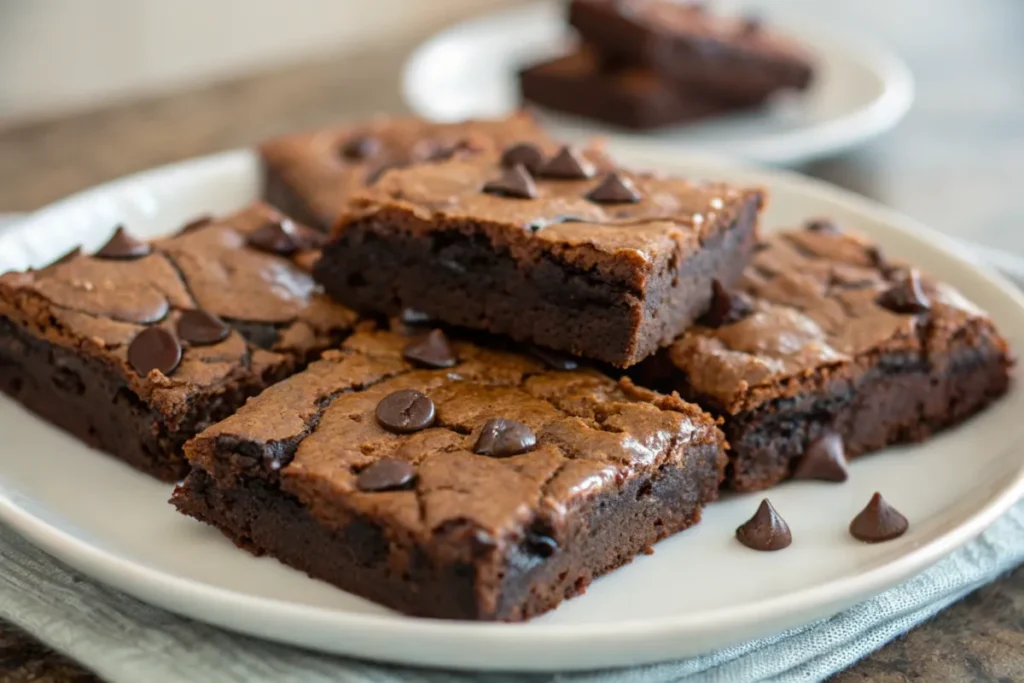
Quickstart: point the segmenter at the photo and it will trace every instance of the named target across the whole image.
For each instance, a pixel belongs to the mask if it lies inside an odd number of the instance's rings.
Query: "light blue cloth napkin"
[[[977,539],[913,579],[832,618],[771,637],[686,660],[638,668],[585,673],[534,675],[490,675],[409,669],[317,654],[234,634],[159,610],[90,580],[39,551],[8,528],[0,526],[0,618],[17,625],[55,649],[70,656],[113,683],[265,683],[471,683],[667,683],[705,681],[720,683],[738,683],[751,681],[802,682],[820,680],[848,666],[978,588],[1024,562],[1024,503],[1020,503]],[[1001,266],[1011,277],[1019,273]]]

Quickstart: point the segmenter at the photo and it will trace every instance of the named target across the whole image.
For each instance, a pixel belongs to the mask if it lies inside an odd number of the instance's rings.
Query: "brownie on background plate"
[[[406,308],[420,311],[441,323],[490,332],[623,367],[632,365],[671,341],[709,307],[714,279],[729,285],[738,279],[756,241],[756,225],[765,194],[760,190],[613,169],[606,160],[566,147],[552,154],[528,143],[517,143],[498,153],[484,153],[386,171],[373,187],[353,197],[349,217],[339,224],[315,270],[315,277],[335,299],[359,311],[393,315]]]
[[[317,232],[289,221],[268,206],[257,204],[226,218],[197,220],[170,238],[149,242],[138,241],[120,227],[105,246],[92,255],[76,250],[43,269],[0,275],[0,389],[45,419],[83,440],[162,480],[175,481],[188,470],[181,447],[193,435],[234,412],[249,397],[298,370],[347,336],[357,319],[356,314],[319,293],[309,271],[323,237]]]
[[[726,17],[713,15],[706,2],[681,2],[674,0],[572,0],[569,6],[569,23],[610,63],[648,68],[658,75],[682,88],[706,92],[709,96],[744,104],[759,102],[780,89],[807,89],[813,75],[813,66],[807,50],[797,42],[766,27],[758,17]]]
[[[379,117],[363,122],[338,125],[318,130],[288,134],[266,141],[259,147],[264,173],[264,195],[267,201],[291,217],[327,233],[345,211],[350,195],[375,182],[386,169],[403,165],[441,160],[457,154],[503,147],[515,141],[528,141],[548,147],[554,144],[528,113],[520,112],[503,119],[489,120],[473,120],[459,123],[433,123],[417,117]]]
[[[815,220],[804,229],[772,234],[759,248],[738,289],[731,293],[720,287],[708,315],[660,355],[635,370],[640,383],[674,389],[724,419],[723,429],[730,445],[727,484],[741,491],[763,489],[791,477],[843,479],[845,459],[899,443],[919,441],[976,413],[1008,390],[1011,359],[1007,344],[988,317],[953,288],[933,280],[905,264],[887,260],[878,246],[825,220]]]
[[[272,557],[343,589],[408,614],[438,618],[515,621],[533,617],[582,592],[595,577],[622,565],[660,540],[699,522],[702,505],[716,498],[724,461],[722,436],[713,419],[696,406],[587,370],[555,371],[533,357],[448,339],[439,329],[420,337],[364,329],[300,373],[266,390],[226,420],[207,429],[185,447],[193,469],[171,498],[180,511],[217,527],[242,548]]]

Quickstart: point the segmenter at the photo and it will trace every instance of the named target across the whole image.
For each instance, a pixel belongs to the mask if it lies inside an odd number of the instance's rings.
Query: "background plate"
[[[690,655],[772,633],[830,615],[916,573],[974,536],[1016,500],[1021,489],[1023,453],[1019,446],[1024,400],[1018,367],[1015,387],[1006,399],[963,427],[916,447],[893,449],[855,461],[847,484],[791,483],[770,492],[772,501],[791,526],[795,543],[782,553],[753,553],[736,542],[732,532],[756,509],[760,495],[731,496],[707,509],[701,525],[659,544],[655,552],[598,581],[583,596],[528,624],[485,624],[417,619],[395,614],[264,558],[242,553],[216,531],[177,514],[166,502],[171,489],[81,445],[31,416],[7,398],[0,398],[0,458],[0,518],[45,550],[95,578],[166,609],[241,632],[321,650],[406,663],[480,669],[575,669],[634,664]],[[116,223],[123,222],[140,235],[157,236],[201,212],[231,210],[254,198],[259,186],[257,162],[251,152],[235,152],[152,171],[70,198],[32,216],[0,236],[0,271],[45,263],[81,241],[91,249],[101,244]],[[956,285],[993,315],[1016,348],[1024,348],[1024,302],[1013,286],[960,258],[957,244],[898,215],[840,190],[794,175],[726,167],[712,160],[679,157],[671,165],[633,156],[626,161],[671,171],[765,184],[774,194],[766,220],[768,226],[795,224],[806,217],[828,215],[879,240],[887,253],[907,258]],[[855,542],[846,531],[849,521],[877,489],[912,521],[908,535],[873,547]]]
[[[850,148],[888,130],[904,116],[913,98],[913,82],[909,70],[898,57],[864,37],[838,35],[832,30],[796,21],[788,17],[811,7],[811,3],[744,3],[745,7],[763,5],[762,16],[809,46],[817,64],[817,80],[808,92],[797,96],[784,96],[762,111],[719,117],[683,127],[642,134],[611,128],[595,122],[542,111],[542,117],[557,137],[578,140],[606,134],[613,145],[671,147],[714,152],[765,163],[791,164]],[[403,76],[403,94],[409,106],[422,116],[443,121],[455,121],[474,116],[500,116],[519,106],[516,71],[523,66],[564,52],[568,34],[563,3],[542,2],[499,12],[466,21],[441,32],[417,49],[406,64]]]

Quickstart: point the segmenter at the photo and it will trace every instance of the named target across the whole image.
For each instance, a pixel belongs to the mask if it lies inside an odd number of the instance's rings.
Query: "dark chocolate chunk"
[[[206,214],[197,217],[183,226],[179,232],[179,234],[185,234],[201,228],[211,223],[214,219],[212,215]]]
[[[601,204],[634,203],[640,202],[641,196],[631,181],[615,172],[607,174],[602,182],[584,196],[591,202]]]
[[[553,370],[566,371],[576,370],[579,366],[578,361],[573,357],[554,350],[533,346],[528,349],[529,353]]]
[[[384,458],[373,463],[361,471],[356,478],[356,485],[359,490],[366,492],[375,492],[411,489],[416,479],[416,471],[414,466],[407,461],[393,458]]]
[[[215,344],[225,339],[230,335],[231,328],[218,317],[212,313],[202,310],[184,310],[177,324],[177,332],[180,339],[194,345],[206,345]]]
[[[378,138],[368,135],[360,135],[348,140],[341,146],[340,150],[343,157],[350,160],[359,161],[368,159],[377,155],[382,149],[382,143]]]
[[[182,356],[182,349],[177,337],[161,327],[150,327],[141,331],[131,342],[128,348],[127,355],[129,362],[139,375],[144,376],[148,375],[150,371],[156,370],[165,375],[169,375],[177,368]]]
[[[521,164],[526,170],[532,174],[537,172],[544,163],[544,157],[542,151],[535,145],[528,143],[521,143],[512,146],[505,150],[501,158],[501,165],[507,168],[511,168]]]
[[[908,520],[900,513],[883,499],[880,493],[876,492],[867,505],[851,522],[849,529],[852,536],[861,541],[868,543],[876,543],[891,540],[903,535],[909,528]]]
[[[569,180],[585,180],[593,177],[596,172],[595,167],[570,146],[563,146],[560,151],[540,167],[537,172],[538,177]]]
[[[438,328],[423,337],[408,343],[403,352],[403,358],[417,365],[428,368],[437,369],[449,368],[457,364],[459,359],[443,331]]]
[[[780,516],[767,499],[763,499],[757,511],[752,518],[736,529],[736,536],[739,541],[748,547],[759,551],[776,551],[788,547],[792,541],[791,533],[787,523]]]
[[[380,425],[385,429],[392,432],[402,434],[413,433],[432,426],[436,417],[435,405],[430,398],[418,391],[410,389],[405,389],[390,394],[380,401],[376,409],[376,417]]]
[[[848,476],[843,442],[840,434],[830,430],[811,442],[807,447],[792,476],[796,479],[808,479],[839,482],[847,481]]]
[[[485,423],[473,449],[476,454],[501,458],[516,455],[530,451],[536,446],[536,437],[533,431],[526,425],[516,421],[497,418],[492,418]]]
[[[878,296],[876,300],[879,305],[894,312],[902,314],[916,314],[928,311],[932,304],[922,290],[919,273],[915,270],[911,270],[898,280],[898,282]]]
[[[833,220],[825,218],[818,218],[810,220],[805,224],[805,228],[809,231],[817,233],[836,235],[841,234],[841,231],[838,226]]]
[[[525,167],[520,163],[511,168],[504,170],[500,178],[486,183],[483,188],[484,193],[512,198],[525,199],[533,199],[537,196],[535,183]]]
[[[311,229],[300,226],[288,219],[268,221],[248,235],[248,244],[257,249],[281,256],[289,256],[301,250],[318,248],[324,245],[325,238]]]
[[[703,325],[714,328],[737,322],[751,313],[752,305],[746,295],[740,292],[729,293],[716,278],[712,283],[712,297],[709,309],[699,321]]]
[[[94,254],[94,258],[122,260],[128,260],[140,258],[149,255],[152,251],[152,245],[138,240],[129,235],[122,226],[118,226],[109,241],[98,251]]]

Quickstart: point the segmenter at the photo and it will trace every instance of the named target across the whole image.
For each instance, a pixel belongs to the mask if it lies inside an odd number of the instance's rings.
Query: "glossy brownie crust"
[[[425,199],[422,206],[403,201],[373,200],[373,208],[342,225],[318,263],[314,274],[328,294],[356,310],[394,315],[405,309],[416,309],[443,323],[493,333],[625,367],[633,365],[673,339],[708,308],[714,279],[728,285],[738,280],[756,241],[756,225],[763,198],[759,191],[710,186],[700,189],[683,180],[633,178],[646,198],[639,203],[603,207],[583,201],[582,195],[601,179],[579,181],[537,181],[548,195],[529,201],[514,199],[479,200],[481,182],[461,177],[473,173],[484,179],[501,172],[497,167],[452,168],[453,181],[467,186],[474,196],[457,197],[451,213],[431,212]],[[381,192],[404,198],[405,187],[418,188],[419,184],[400,175],[383,178]],[[559,223],[560,216],[578,211],[598,212],[594,218]],[[688,223],[695,215],[705,222],[699,227]],[[466,211],[459,211],[458,201],[466,202]]]
[[[454,345],[455,365],[432,371],[405,360],[403,348],[419,339],[392,333],[362,331],[303,372],[273,386],[231,417],[202,433],[185,448],[193,469],[171,498],[180,511],[217,527],[243,549],[273,557],[341,588],[405,613],[432,618],[517,621],[537,615],[582,592],[595,577],[625,564],[660,540],[699,522],[702,505],[715,499],[725,463],[722,437],[711,417],[691,404],[616,381],[589,370],[554,371],[535,358],[459,342]],[[398,434],[382,426],[380,407],[386,396],[416,387],[436,404],[436,420],[418,431]],[[537,437],[532,445],[498,454],[480,449],[478,438],[493,419],[514,420]],[[368,489],[362,483],[366,473],[383,462],[405,466],[410,475],[391,487]]]

